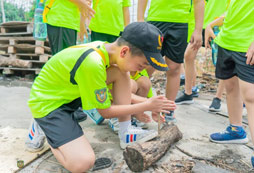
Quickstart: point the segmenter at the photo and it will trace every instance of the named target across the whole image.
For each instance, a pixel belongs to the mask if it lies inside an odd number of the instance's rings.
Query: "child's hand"
[[[254,41],[253,41],[248,50],[246,54],[247,59],[246,60],[246,64],[250,65],[254,65]]]
[[[165,117],[160,113],[152,112],[152,119],[156,122],[158,122],[158,115],[160,115],[160,122],[164,123],[165,121]]]
[[[140,121],[140,122],[147,123],[151,122],[151,120],[150,116],[144,113],[140,113],[142,114],[137,114],[133,115],[136,119]]]
[[[175,102],[167,99],[165,96],[156,96],[154,97],[153,97],[147,100],[148,106],[148,110],[152,111],[153,112],[159,113],[161,112],[165,113],[169,113],[170,110],[175,110],[176,108]]]
[[[205,48],[208,49],[206,48],[211,48],[210,44],[211,40],[212,39],[210,38],[215,39],[216,36],[215,35],[211,26],[212,25],[207,25],[206,29],[205,30]]]

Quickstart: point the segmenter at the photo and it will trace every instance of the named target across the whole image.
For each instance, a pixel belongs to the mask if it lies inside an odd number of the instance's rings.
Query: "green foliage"
[[[4,2],[4,8],[6,20],[6,22],[11,21],[32,21],[34,13],[35,4],[35,0],[32,7],[28,12],[23,11],[25,10],[21,8],[19,8],[15,5],[10,3]],[[2,11],[0,7],[0,23],[2,23]]]

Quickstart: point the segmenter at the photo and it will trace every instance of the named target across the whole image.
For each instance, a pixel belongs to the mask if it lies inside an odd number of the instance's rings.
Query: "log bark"
[[[160,132],[160,135],[156,138],[151,141],[146,142],[141,144],[137,144],[126,147],[126,148],[123,153],[125,161],[130,169],[135,172],[140,172],[145,170],[154,163],[158,160],[164,155],[171,145],[182,139],[182,134],[178,128],[175,124],[172,123],[168,125],[164,125]]]
[[[26,68],[30,68],[32,67],[32,63],[28,61],[18,59],[10,58],[2,56],[0,56],[0,67],[7,67],[5,66],[10,67],[10,66],[13,67],[19,67]]]

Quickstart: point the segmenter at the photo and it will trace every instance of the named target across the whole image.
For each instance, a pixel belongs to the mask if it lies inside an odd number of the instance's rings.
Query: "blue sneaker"
[[[240,144],[244,144],[248,143],[248,139],[245,130],[240,126],[235,126],[231,125],[227,127],[225,131],[218,133],[214,133],[210,135],[210,141],[217,143]]]
[[[252,156],[251,158],[251,162],[253,169],[254,167],[254,156]]]
[[[170,113],[169,114],[165,114],[165,119],[166,123],[170,123],[171,122],[176,123],[177,121],[175,117],[174,116],[174,111],[170,111]]]
[[[195,87],[192,87],[192,97],[199,97],[199,88],[197,86],[193,86]]]

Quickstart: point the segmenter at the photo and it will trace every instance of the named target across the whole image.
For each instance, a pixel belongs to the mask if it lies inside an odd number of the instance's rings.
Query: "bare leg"
[[[58,148],[55,149],[51,147],[51,149],[54,155],[59,162],[68,170],[72,172],[84,172],[88,170],[94,165],[95,159],[95,155],[89,143],[84,136],[82,136],[63,145]]]
[[[229,79],[225,80],[224,81],[225,86],[227,95],[227,104],[228,112],[229,116],[230,124],[238,126],[242,126],[242,109],[243,109],[241,96],[239,86],[238,79],[236,76]]]
[[[195,60],[198,50],[195,50],[191,49],[190,43],[186,49],[184,57],[185,59],[185,92],[187,95],[191,95],[192,93],[192,88],[194,80],[196,77],[195,72],[196,74],[195,65]],[[195,87],[195,82],[194,85]]]
[[[243,100],[246,106],[247,111],[248,115],[248,120],[251,136],[253,142],[254,140],[254,84],[249,83],[241,80],[239,78],[239,82],[241,94],[243,96]],[[241,103],[241,108],[242,106],[242,101]]]
[[[177,93],[179,89],[180,83],[180,74],[181,64],[173,62],[173,61],[168,58],[166,58],[166,62],[170,70],[169,70],[166,72],[167,76],[166,92],[166,96],[169,100],[173,100],[174,101],[176,97]]]
[[[116,66],[112,66],[108,69],[107,70],[107,76],[108,76],[107,80],[107,84],[112,83],[113,83],[112,93],[113,99],[114,104],[119,105],[126,105],[131,104],[131,82],[130,77],[128,73],[124,73],[120,71],[120,69]],[[126,116],[120,117],[118,118],[119,122],[122,122],[131,120],[131,115]]]
[[[219,80],[218,86],[216,94],[216,97],[220,99],[222,98],[222,94],[223,94],[225,88],[224,83],[224,81],[223,80]]]
[[[151,83],[150,79],[148,77],[142,76],[136,81],[138,86],[138,90],[137,90],[136,94],[143,97],[147,97],[147,95],[149,91],[152,84]]]

